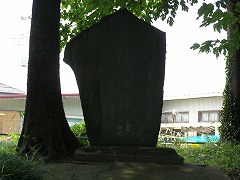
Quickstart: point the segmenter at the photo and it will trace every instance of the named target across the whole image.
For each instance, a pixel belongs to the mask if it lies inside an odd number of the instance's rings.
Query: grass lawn
[[[175,143],[177,144],[168,145],[168,147],[174,148],[180,156],[184,157],[185,164],[186,163],[197,163],[217,167],[221,169],[233,179],[240,179],[240,144],[234,143],[224,143],[220,144],[216,143],[208,143],[195,146],[191,146],[187,144]]]

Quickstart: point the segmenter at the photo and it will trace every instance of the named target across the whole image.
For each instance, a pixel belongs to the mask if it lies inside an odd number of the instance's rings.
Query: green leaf
[[[222,29],[222,26],[218,23],[217,23],[213,25],[214,31],[216,31],[220,33]]]
[[[200,44],[196,43],[195,43],[189,48],[195,50],[200,48]]]
[[[183,0],[181,0],[180,3],[181,7],[182,5],[182,10],[184,11],[188,11],[189,10],[188,6],[187,6],[185,1]]]
[[[240,3],[239,1],[236,5],[235,11],[239,13],[240,13]]]
[[[210,22],[210,19],[214,9],[214,5],[210,3],[206,5],[208,6],[204,9],[203,14],[204,12],[203,17],[204,21],[208,23]]]
[[[198,9],[198,18],[196,19],[199,19],[199,17],[203,16],[203,15],[205,12],[207,8],[207,4],[205,3],[201,4],[203,5]]]
[[[218,9],[213,13],[211,21],[212,23],[217,21],[222,18],[223,14],[222,10]]]
[[[173,16],[172,18],[171,16],[167,18],[167,22],[171,27],[173,25],[174,21]]]

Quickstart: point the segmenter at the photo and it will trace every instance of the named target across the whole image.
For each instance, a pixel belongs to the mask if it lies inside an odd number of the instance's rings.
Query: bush
[[[17,142],[15,141],[8,141],[2,140],[4,141],[0,141],[0,152],[1,154],[5,154],[9,153],[12,154],[16,154],[16,150]]]
[[[78,123],[74,124],[74,125],[70,127],[74,135],[77,136],[78,140],[79,138],[80,145],[84,146],[89,144],[88,138],[87,136],[87,132],[85,123]]]
[[[85,136],[86,134],[86,127],[85,123],[78,123],[74,124],[74,125],[70,127],[72,131],[75,136]]]

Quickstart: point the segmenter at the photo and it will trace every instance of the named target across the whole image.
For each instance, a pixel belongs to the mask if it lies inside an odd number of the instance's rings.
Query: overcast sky
[[[198,54],[198,52],[189,49],[193,43],[211,39],[220,39],[225,36],[224,34],[214,33],[212,28],[199,28],[200,21],[196,21],[197,13],[197,8],[191,8],[189,13],[179,12],[172,28],[165,23],[160,21],[155,22],[153,25],[161,30],[166,32],[167,36],[166,74],[165,75],[165,96],[169,96],[217,92],[222,92],[225,84],[225,62],[223,58],[217,59],[212,54]],[[27,17],[31,15],[31,6],[32,0],[0,0],[0,16],[1,20],[0,39],[0,64],[0,83],[4,83],[10,86],[17,88],[26,92],[27,72],[27,68],[20,65],[25,62],[28,57],[28,40],[30,29],[30,19],[22,20],[22,17]],[[60,61],[61,69],[60,73],[61,75],[62,93],[78,93],[78,89],[76,83],[72,70],[62,60]]]

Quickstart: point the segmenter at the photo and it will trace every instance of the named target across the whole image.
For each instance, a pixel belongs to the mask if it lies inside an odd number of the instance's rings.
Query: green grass
[[[184,157],[184,161],[187,163],[196,163],[213,166],[220,168],[228,174],[227,175],[240,177],[239,175],[240,171],[240,144],[234,143],[223,143],[219,144],[213,143],[208,143],[197,146],[193,146],[193,147],[186,144],[183,144],[178,143],[168,146],[169,147],[174,148],[180,156]]]
[[[0,180],[11,180],[15,179],[20,180],[39,180],[43,179],[43,169],[42,171],[40,160],[35,158],[36,157],[23,157],[18,155],[16,151],[17,140],[19,136],[16,136],[10,140],[4,140],[7,138],[2,137],[2,139],[0,142]]]
[[[22,180],[39,180],[43,179],[42,172],[37,161],[28,159],[27,158],[23,158],[14,154],[8,153],[0,153],[0,163],[1,167],[0,178],[2,180],[11,180],[15,179]]]

